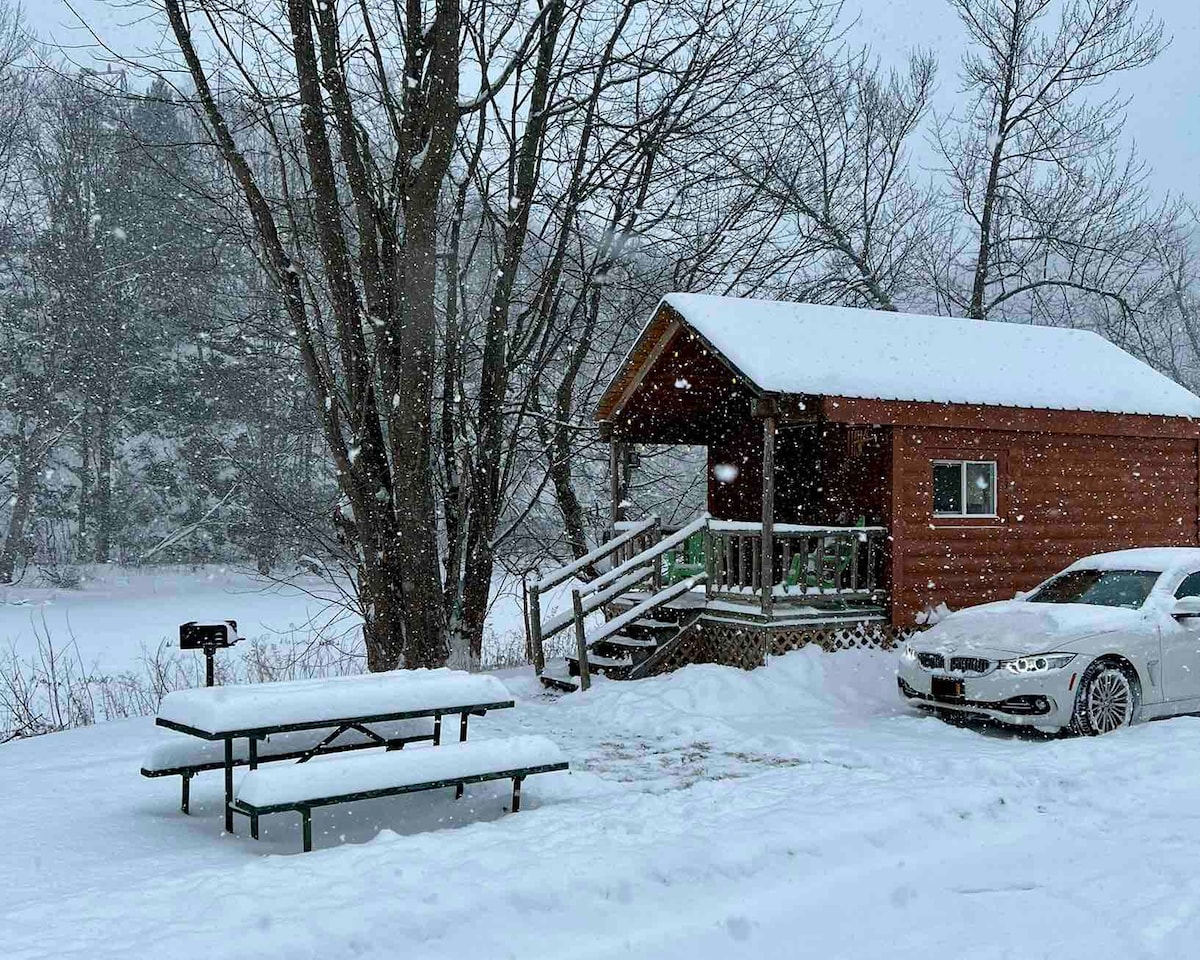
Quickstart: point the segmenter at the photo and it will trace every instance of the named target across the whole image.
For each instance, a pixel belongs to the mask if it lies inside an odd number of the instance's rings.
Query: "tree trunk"
[[[111,549],[113,525],[112,506],[112,489],[113,445],[111,412],[107,404],[98,412],[94,436],[93,457],[95,468],[93,491],[94,532],[93,559],[98,563],[107,563],[111,558]]]
[[[478,447],[471,477],[462,621],[472,663],[478,662],[482,655],[482,636],[495,560],[494,536],[500,517],[504,446],[504,408],[510,381],[509,316],[517,274],[528,233],[530,212],[537,185],[547,122],[547,108],[556,43],[563,18],[563,5],[555,4],[544,22],[538,45],[538,58],[531,86],[528,122],[523,130],[511,168],[514,187],[507,215],[500,264],[489,307],[482,358],[478,410]]]
[[[979,225],[979,241],[972,285],[972,293],[966,316],[976,319],[986,319],[985,299],[991,265],[992,245],[992,231],[999,188],[1001,167],[1004,157],[1006,139],[1009,133],[1009,118],[1016,75],[1016,59],[1019,49],[1023,15],[1019,4],[1011,13],[1012,18],[1007,39],[1005,70],[996,105],[998,114],[994,135],[995,139],[990,158]]]
[[[78,498],[78,507],[76,537],[77,551],[76,555],[82,557],[88,538],[88,532],[91,525],[92,480],[91,471],[90,428],[85,417],[81,423],[78,438],[78,449],[79,467],[77,475],[80,483]]]
[[[359,583],[358,594],[364,617],[363,631],[369,672],[377,672],[415,666],[437,666],[441,663],[415,663],[410,660],[406,650],[404,601],[401,588],[403,572],[395,562],[380,556],[373,562],[360,564],[358,573]]]
[[[28,560],[29,547],[26,529],[33,507],[36,484],[36,477],[41,465],[31,448],[31,442],[26,440],[21,443],[17,465],[17,484],[8,526],[3,546],[0,550],[0,583],[12,583],[16,574],[18,558]]]
[[[391,411],[391,432],[395,529],[393,541],[384,548],[388,554],[394,551],[403,575],[402,585],[407,629],[403,642],[407,667],[431,667],[443,665],[449,655],[438,551],[432,468],[432,408],[435,356],[436,222],[437,188],[427,191],[413,190],[406,216],[406,239],[400,315],[403,319],[397,338],[400,353],[396,365],[399,373],[398,394],[405,400]]]

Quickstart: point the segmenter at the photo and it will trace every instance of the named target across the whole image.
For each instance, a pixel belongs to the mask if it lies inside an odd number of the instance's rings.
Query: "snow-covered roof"
[[[735,368],[763,392],[1170,416],[1200,418],[1200,397],[1093,332],[1065,328],[909,314],[843,307],[671,292],[661,302],[675,310]]]

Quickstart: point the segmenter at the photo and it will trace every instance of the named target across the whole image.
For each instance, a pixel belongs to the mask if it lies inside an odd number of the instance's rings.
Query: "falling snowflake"
[[[684,378],[677,378],[674,384],[675,388],[683,390],[687,390],[691,388],[690,382]]]
[[[739,470],[737,466],[733,464],[722,463],[715,465],[713,471],[714,475],[719,482],[726,484],[734,482],[739,474]]]

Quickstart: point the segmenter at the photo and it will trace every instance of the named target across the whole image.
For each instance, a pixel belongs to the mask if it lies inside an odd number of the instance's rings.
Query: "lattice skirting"
[[[688,627],[684,638],[651,674],[666,673],[690,663],[712,663],[749,669],[764,665],[768,656],[780,655],[810,644],[816,644],[828,652],[859,648],[890,650],[916,632],[913,628],[897,627],[878,621],[857,621],[809,626],[749,627],[743,625],[716,623],[710,620],[699,620]]]

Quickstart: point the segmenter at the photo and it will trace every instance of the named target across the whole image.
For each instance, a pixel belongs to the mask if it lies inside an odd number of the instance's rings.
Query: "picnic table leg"
[[[441,739],[442,716],[439,714],[435,716],[433,744],[436,746],[440,745]]]
[[[514,813],[519,812],[520,808],[522,777],[515,777],[513,780],[513,790],[511,810]]]
[[[460,724],[460,742],[465,742],[467,739],[469,713],[464,711],[461,715]]]
[[[312,844],[311,808],[301,806],[300,811],[302,819],[303,852],[311,852]]]
[[[455,799],[457,800],[462,798],[464,794],[464,785],[460,783],[456,785],[456,790]]]
[[[181,810],[185,815],[190,813],[190,785],[191,773],[184,773],[181,777]]]
[[[225,829],[227,833],[233,833],[233,811],[232,807],[233,793],[233,739],[227,736],[224,740],[224,774],[225,796]]]

